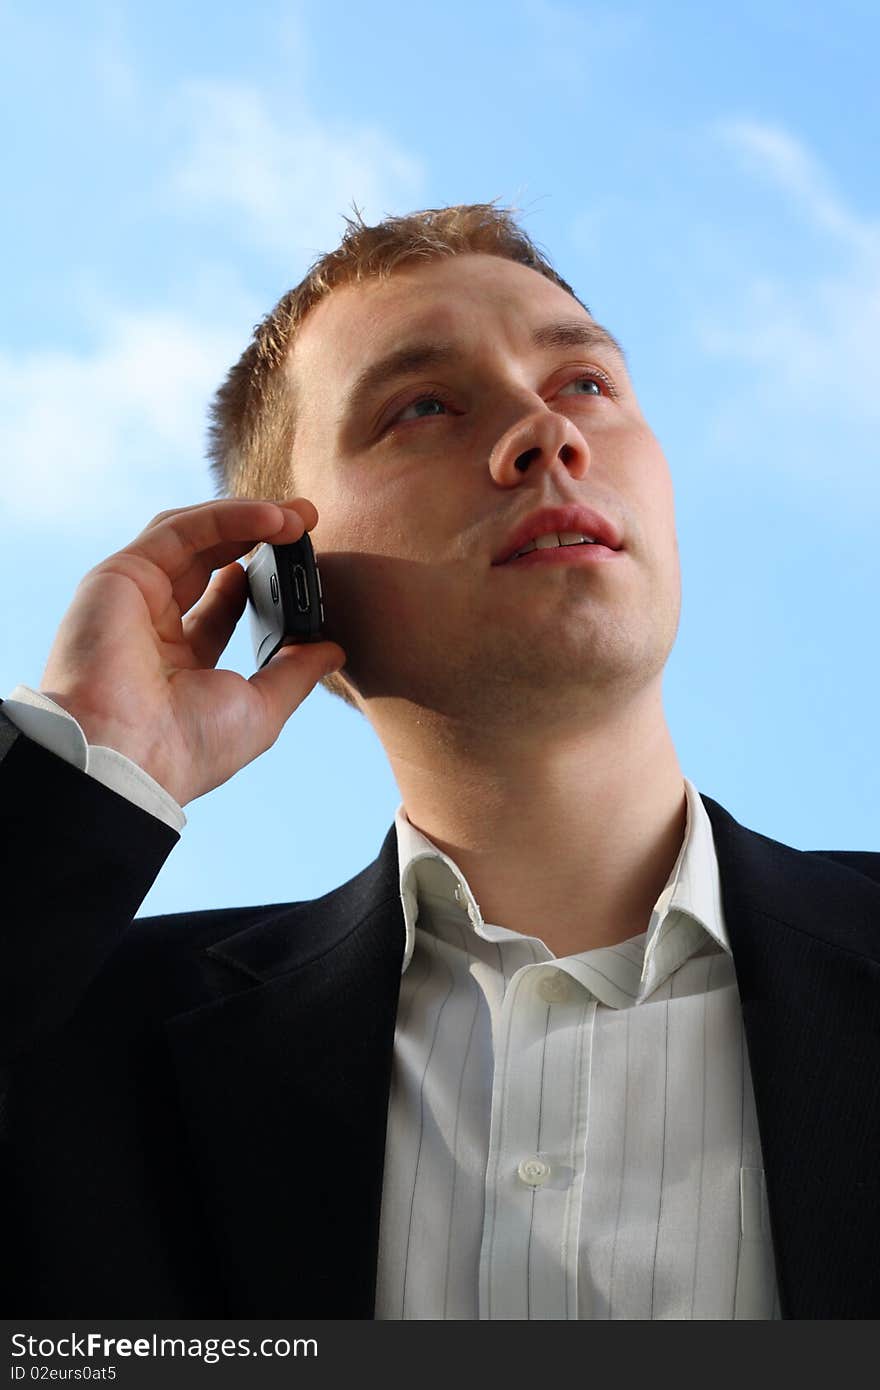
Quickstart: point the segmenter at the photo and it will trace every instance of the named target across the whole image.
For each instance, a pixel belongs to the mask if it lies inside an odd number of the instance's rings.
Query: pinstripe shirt
[[[740,1003],[723,914],[711,823],[694,785],[686,777],[687,823],[681,851],[644,932],[615,946],[557,958],[541,939],[485,922],[464,875],[398,808],[395,819],[406,935],[388,1114],[375,1315],[377,1319],[772,1319],[780,1316],[762,1160]],[[180,831],[187,822],[182,808],[147,773],[115,750],[88,745],[77,721],[45,695],[19,684],[3,709],[25,734]]]
[[[686,778],[687,824],[681,852],[643,933],[614,946],[557,958],[536,932],[530,937],[484,921],[463,873],[397,810],[396,820],[406,937],[388,1119],[376,1311],[379,1319],[771,1319],[779,1312],[762,1161],[740,1003],[723,915],[711,824],[694,785]]]

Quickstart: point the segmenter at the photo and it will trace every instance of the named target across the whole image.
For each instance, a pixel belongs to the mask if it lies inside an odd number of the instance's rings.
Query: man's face
[[[301,403],[293,458],[296,494],[314,501],[320,518],[312,534],[322,573],[327,633],[347,651],[345,674],[365,701],[398,698],[454,719],[588,718],[608,710],[608,701],[644,690],[661,672],[676,636],[680,607],[680,576],[671,480],[662,451],[641,412],[623,362],[609,345],[534,346],[533,330],[561,322],[597,326],[573,297],[536,271],[494,256],[469,254],[405,267],[388,279],[335,289],[311,311],[300,330],[289,363]],[[516,525],[536,510],[572,503],[592,507],[615,525],[625,552],[605,564],[492,565]],[[457,354],[380,384],[351,402],[350,391],[365,369],[399,348],[428,340],[452,344]]]

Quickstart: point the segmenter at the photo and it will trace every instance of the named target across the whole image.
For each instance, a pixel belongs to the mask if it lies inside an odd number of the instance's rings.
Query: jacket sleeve
[[[4,890],[0,912],[0,1063],[6,1066],[67,1019],[129,926],[179,837],[178,832],[105,784],[30,739],[4,715],[0,701],[0,841],[2,845]]]
[[[187,822],[187,817],[174,798],[141,767],[115,749],[89,744],[79,723],[71,714],[43,692],[19,684],[2,704],[3,712],[18,729],[36,743],[76,766],[181,833]]]

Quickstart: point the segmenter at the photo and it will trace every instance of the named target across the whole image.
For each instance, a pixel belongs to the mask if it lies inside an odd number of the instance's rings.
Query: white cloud
[[[831,438],[855,441],[858,430],[871,429],[862,446],[846,451],[855,478],[859,453],[876,464],[876,427],[880,420],[880,376],[877,364],[877,344],[880,339],[880,225],[856,213],[833,187],[831,177],[804,144],[779,127],[742,120],[719,123],[713,135],[733,153],[745,171],[769,184],[800,214],[805,229],[822,235],[833,269],[803,273],[803,258],[792,254],[792,269],[787,275],[771,274],[743,266],[728,266],[723,277],[734,294],[714,301],[697,326],[701,344],[709,354],[756,367],[755,382],[749,393],[749,420],[756,406],[787,422],[792,464],[800,476],[812,457],[820,468],[827,465],[827,450],[813,445],[808,433],[818,422],[831,428]],[[717,424],[731,440],[740,432],[735,420],[742,403],[730,402]]]
[[[423,166],[373,125],[324,127],[296,102],[283,120],[273,115],[263,94],[257,88],[240,82],[205,79],[185,81],[171,104],[171,120],[184,151],[170,175],[168,192],[175,204],[197,214],[227,211],[251,243],[289,260],[306,247],[315,255],[338,242],[344,229],[340,218],[356,202],[367,220],[378,220],[402,203],[409,209],[424,185]]]
[[[192,502],[213,495],[204,458],[205,411],[207,400],[243,347],[239,334],[204,328],[174,313],[118,311],[105,317],[93,350],[82,354],[50,350],[21,354],[0,354],[0,456],[5,461],[0,480],[0,501],[6,522],[48,525],[58,532],[77,531],[146,509],[144,524],[163,506],[154,502],[163,485],[190,493]]]
[[[827,232],[857,253],[875,257],[880,255],[880,225],[862,220],[848,209],[839,195],[834,192],[830,178],[817,160],[802,143],[781,128],[745,119],[718,122],[716,134],[738,157],[745,168],[767,179],[799,204],[806,217],[820,230]]]
[[[252,304],[236,278],[234,255],[222,261],[231,229],[226,225],[192,266],[185,309],[139,309],[102,302],[101,286],[86,284],[85,320],[94,345],[84,353],[45,348],[23,353],[0,353],[0,501],[7,521],[48,525],[63,533],[142,513],[145,524],[156,511],[213,496],[213,484],[204,454],[208,400],[247,343],[252,325],[272,306]],[[384,216],[402,196],[407,204],[423,178],[420,165],[374,127],[325,129],[299,107],[284,120],[273,117],[261,92],[241,82],[185,80],[165,103],[174,129],[174,147],[185,151],[167,173],[166,193],[193,211],[233,214],[232,232],[252,246],[282,254],[289,286],[306,271],[305,253],[315,256],[338,244],[343,228],[340,215],[355,200],[367,218]],[[93,51],[94,70],[103,96],[123,118],[135,117],[144,98],[121,36],[115,32]],[[297,34],[289,29],[283,39],[290,46]]]

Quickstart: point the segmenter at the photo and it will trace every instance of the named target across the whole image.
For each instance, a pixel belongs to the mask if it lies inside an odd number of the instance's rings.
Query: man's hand
[[[112,747],[141,766],[183,806],[220,785],[274,744],[283,726],[321,678],[345,664],[345,652],[331,641],[283,647],[267,666],[247,679],[232,671],[215,669],[247,602],[247,577],[237,559],[263,540],[279,545],[293,542],[318,523],[317,509],[305,499],[282,502],[225,499],[160,513],[133,542],[85,574],[57,632],[39,688],[76,718],[90,743]]]

